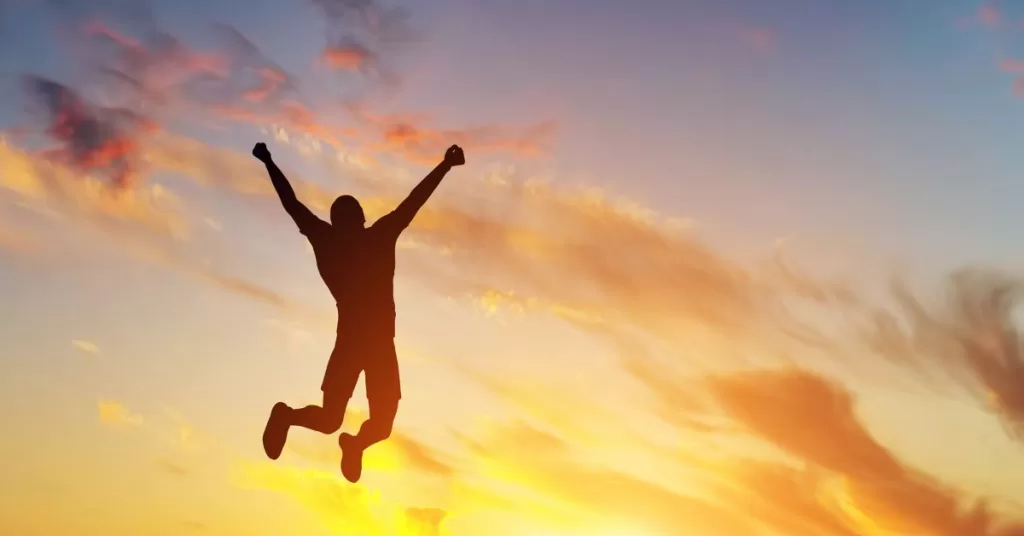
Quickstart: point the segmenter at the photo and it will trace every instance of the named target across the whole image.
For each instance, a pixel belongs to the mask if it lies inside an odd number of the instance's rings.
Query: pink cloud
[[[777,49],[778,43],[778,36],[777,32],[769,28],[761,27],[754,27],[746,29],[743,37],[747,44],[756,52],[764,54],[773,52]]]
[[[1005,73],[1017,74],[1024,73],[1024,60],[1019,60],[1009,58],[999,61],[999,70]]]
[[[1016,78],[1013,83],[1013,92],[1016,96],[1020,97],[1024,97],[1024,78]]]
[[[979,8],[976,14],[977,21],[985,26],[994,27],[999,25],[1002,17],[1001,14],[997,8],[990,4],[985,4]]]

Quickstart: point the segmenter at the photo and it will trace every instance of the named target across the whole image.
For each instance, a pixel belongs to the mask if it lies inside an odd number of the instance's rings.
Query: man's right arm
[[[265,164],[273,185],[285,210],[292,218],[298,226],[301,232],[308,235],[310,230],[323,223],[319,218],[302,203],[298,199],[287,178],[273,161],[270,153],[264,143],[257,143],[253,150],[253,155]]]
[[[396,235],[410,225],[413,219],[422,207],[431,196],[449,171],[454,167],[464,165],[465,159],[462,148],[454,144],[446,151],[444,160],[433,169],[425,178],[420,181],[412,191],[400,204],[397,208],[385,217]]]

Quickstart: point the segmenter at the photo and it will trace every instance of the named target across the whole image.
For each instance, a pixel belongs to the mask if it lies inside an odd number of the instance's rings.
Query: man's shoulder
[[[378,218],[369,228],[372,229],[380,229],[386,227],[393,221],[394,217],[394,212],[390,212]]]
[[[377,220],[367,229],[373,237],[378,240],[397,240],[398,235],[402,230],[395,218],[393,213],[388,213]]]
[[[303,234],[312,239],[315,237],[318,238],[328,236],[331,229],[331,225],[322,219],[316,218],[309,221],[300,229]]]

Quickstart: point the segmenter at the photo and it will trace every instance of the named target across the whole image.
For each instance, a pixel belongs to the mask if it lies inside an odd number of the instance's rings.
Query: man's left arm
[[[443,161],[439,164],[417,185],[403,202],[391,213],[387,217],[389,225],[394,225],[399,232],[408,226],[421,208],[431,196],[447,173],[454,167],[463,165],[466,161],[462,150],[458,145],[453,145],[446,152]]]

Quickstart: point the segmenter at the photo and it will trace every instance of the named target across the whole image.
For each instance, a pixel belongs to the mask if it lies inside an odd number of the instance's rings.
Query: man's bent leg
[[[366,368],[366,389],[370,412],[369,419],[363,423],[358,434],[354,436],[343,433],[338,439],[343,452],[341,472],[351,482],[357,482],[361,475],[363,451],[370,446],[388,438],[391,434],[401,395],[400,380],[396,354],[392,342],[373,355],[368,356],[371,362]]]
[[[370,416],[361,426],[357,438],[360,445],[365,449],[390,437],[399,404],[399,399],[390,397],[380,397],[369,400]]]
[[[343,391],[329,389],[324,391],[323,406],[316,406],[312,405],[292,410],[290,420],[291,425],[310,429],[325,434],[333,434],[341,428],[349,400],[350,394]]]
[[[273,408],[264,432],[263,441],[265,452],[269,458],[276,460],[282,452],[287,439],[288,432],[291,426],[298,426],[327,434],[332,434],[341,428],[350,395],[342,390],[329,390],[324,392],[323,406],[307,406],[303,408],[293,409],[281,402],[277,403]]]
[[[344,432],[339,438],[339,444],[343,453],[342,457],[341,470],[346,479],[354,483],[360,479],[362,467],[362,459],[364,451],[371,446],[390,437],[399,404],[399,398],[369,398],[370,416],[361,426],[358,435],[354,436]]]

